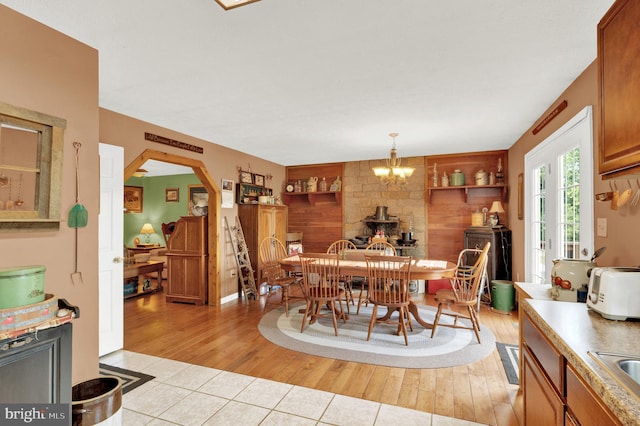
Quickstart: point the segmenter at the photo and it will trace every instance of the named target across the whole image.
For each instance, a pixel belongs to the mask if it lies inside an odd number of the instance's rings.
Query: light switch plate
[[[607,237],[607,218],[597,218],[597,236],[602,237]]]

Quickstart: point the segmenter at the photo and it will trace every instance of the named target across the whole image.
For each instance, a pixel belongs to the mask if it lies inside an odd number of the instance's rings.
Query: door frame
[[[209,194],[208,223],[208,282],[207,301],[208,305],[216,306],[220,304],[221,297],[220,274],[220,270],[219,259],[221,258],[220,247],[218,243],[219,224],[218,218],[222,217],[220,212],[221,198],[221,194],[220,190],[211,177],[202,161],[150,149],[146,149],[128,165],[124,168],[124,179],[125,183],[147,160],[155,160],[184,166],[191,167]]]

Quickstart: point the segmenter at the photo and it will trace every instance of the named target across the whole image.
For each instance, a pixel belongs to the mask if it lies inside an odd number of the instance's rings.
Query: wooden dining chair
[[[347,250],[357,250],[357,246],[352,242],[348,240],[341,239],[332,243],[327,250],[327,254],[337,254],[340,260],[344,260]],[[353,277],[349,275],[340,274],[340,281],[344,287],[345,295],[345,301],[347,308],[347,313],[350,313],[350,308],[348,304],[355,305],[353,295],[352,283],[353,285]]]
[[[365,254],[385,255],[390,256],[396,256],[397,252],[394,246],[388,242],[382,241],[378,241],[369,244],[365,249],[362,255],[364,259]],[[368,307],[368,292],[367,277],[361,282],[361,290],[359,294],[358,300],[358,304],[356,314],[359,315],[360,308],[363,303]]]
[[[322,306],[326,305],[331,312],[335,335],[338,336],[337,319],[341,318],[346,322],[346,317],[342,305],[342,299],[344,296],[344,289],[341,287],[339,279],[339,260],[337,254],[317,253],[303,253],[299,255],[301,261],[303,278],[302,280],[303,294],[306,300],[306,305],[301,327],[301,333],[303,332],[306,324],[311,323],[315,321],[322,316],[328,316],[320,313]]]
[[[267,237],[261,241],[259,248],[259,254],[262,267],[262,275],[266,280],[269,289],[266,296],[264,308],[265,312],[269,303],[270,297],[279,290],[281,290],[281,299],[280,303],[284,305],[286,317],[288,312],[291,285],[295,283],[297,279],[295,276],[290,276],[281,266],[279,260],[287,257],[287,253],[283,243],[276,238],[272,237]]]
[[[369,291],[368,292],[369,301],[373,306],[371,317],[368,330],[367,340],[369,340],[373,329],[376,323],[394,323],[398,325],[397,334],[403,333],[405,343],[408,347],[408,340],[407,327],[412,328],[409,312],[409,305],[410,301],[409,288],[412,260],[411,256],[387,256],[365,255],[367,266]],[[398,321],[392,319],[392,315],[388,315],[378,318],[378,306],[386,306],[389,312],[398,311]]]
[[[451,289],[441,289],[436,292],[435,299],[438,303],[438,307],[432,329],[431,338],[435,335],[436,330],[438,326],[443,326],[473,330],[479,343],[481,342],[480,335],[480,326],[475,307],[480,296],[479,289],[486,272],[488,257],[488,252],[492,243],[487,243],[478,257],[475,263],[471,269],[463,265],[457,266],[453,276],[450,280],[451,285]],[[443,314],[454,318],[453,324],[440,323],[440,319]],[[456,311],[442,311],[445,305],[448,307],[457,307],[467,311],[463,313]],[[464,319],[470,321],[470,326],[460,322],[459,319]]]

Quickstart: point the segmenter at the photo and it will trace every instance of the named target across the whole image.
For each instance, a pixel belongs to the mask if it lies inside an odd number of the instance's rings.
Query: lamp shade
[[[154,234],[155,232],[154,228],[153,227],[150,223],[145,223],[141,229],[139,233],[142,234]]]
[[[500,201],[493,201],[493,202],[489,211],[489,212],[494,213],[504,213],[505,211]]]

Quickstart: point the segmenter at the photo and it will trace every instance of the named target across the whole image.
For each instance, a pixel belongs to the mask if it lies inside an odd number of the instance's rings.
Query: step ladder
[[[258,299],[259,294],[257,290],[254,276],[254,272],[249,257],[248,250],[241,225],[238,217],[235,218],[235,225],[230,227],[226,215],[224,218],[225,224],[233,249],[237,267],[237,272],[244,294],[247,299]]]

